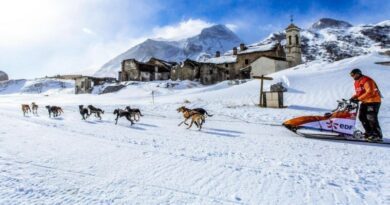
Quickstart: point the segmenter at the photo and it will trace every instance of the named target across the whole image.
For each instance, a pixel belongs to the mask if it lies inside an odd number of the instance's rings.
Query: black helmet
[[[350,74],[358,74],[362,75],[362,71],[360,70],[361,69],[355,68],[351,70]]]

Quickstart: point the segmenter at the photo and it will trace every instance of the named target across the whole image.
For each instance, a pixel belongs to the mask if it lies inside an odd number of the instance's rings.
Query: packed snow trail
[[[132,126],[125,120],[120,120],[118,125],[114,125],[114,116],[109,112],[113,106],[105,106],[106,112],[102,121],[96,120],[92,117],[86,121],[82,121],[75,104],[64,107],[65,114],[57,119],[49,119],[45,110],[40,110],[39,116],[23,117],[21,111],[14,106],[1,105],[0,119],[2,126],[0,133],[0,161],[1,173],[0,204],[25,203],[80,203],[84,204],[99,203],[117,204],[130,203],[152,204],[161,203],[188,204],[314,204],[386,204],[386,188],[389,184],[389,147],[348,143],[340,143],[312,140],[295,136],[289,131],[281,127],[241,122],[229,117],[215,115],[207,120],[203,131],[190,130],[177,126],[181,119],[180,114],[174,111],[175,105],[165,111],[155,112],[144,110],[145,117],[138,123]]]

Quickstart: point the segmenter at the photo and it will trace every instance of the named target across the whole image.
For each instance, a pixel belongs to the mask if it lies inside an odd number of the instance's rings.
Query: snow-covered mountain
[[[301,38],[303,58],[306,61],[320,60],[327,61],[334,61],[370,53],[374,51],[384,51],[390,49],[390,19],[374,25],[362,25],[354,26],[347,22],[327,18],[323,18],[313,24],[310,28],[301,30]],[[268,38],[256,44],[260,45],[264,45],[277,42],[285,42],[285,32],[277,32],[272,34]]]
[[[215,25],[211,27],[203,29],[199,35],[178,41],[169,41],[148,39],[142,43],[135,46],[106,63],[95,74],[95,76],[103,76],[116,77],[117,73],[120,69],[121,63],[124,59],[134,58],[139,61],[147,61],[152,57],[154,57],[165,60],[178,62],[183,61],[188,58],[195,60],[200,60],[214,55],[216,51],[224,52],[231,49],[235,46],[242,42],[241,39],[224,25]]]
[[[348,22],[327,18],[322,18],[306,29],[302,28],[301,33],[302,52],[303,60],[307,62],[315,60],[328,61],[335,61],[347,58],[390,49],[390,19],[377,24],[360,25],[354,26]],[[242,42],[234,33],[225,26],[221,25],[217,25],[205,29],[197,36],[179,41],[166,41],[149,39],[142,43],[130,49],[102,66],[103,67],[94,74],[97,76],[105,76],[116,77],[120,67],[121,61],[125,59],[134,58],[140,61],[148,61],[152,56],[169,61],[182,61],[188,58],[196,60],[204,60],[214,55],[216,51],[226,52],[231,52],[232,48]],[[281,31],[273,33],[265,39],[252,45],[269,45],[278,42],[285,43],[285,32]]]

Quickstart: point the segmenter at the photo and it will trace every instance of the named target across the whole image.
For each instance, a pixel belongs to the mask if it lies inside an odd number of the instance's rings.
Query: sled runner
[[[283,125],[290,130],[302,136],[309,138],[336,140],[358,141],[361,142],[368,142],[377,143],[390,144],[390,141],[370,141],[364,138],[364,134],[360,131],[356,129],[356,120],[357,114],[359,107],[358,103],[348,101],[344,99],[340,101],[337,101],[338,105],[336,109],[331,112],[333,113],[327,113],[322,116],[303,116],[291,119],[284,122]]]

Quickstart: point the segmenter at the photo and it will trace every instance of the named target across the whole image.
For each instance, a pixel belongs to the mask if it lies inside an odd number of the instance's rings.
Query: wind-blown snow
[[[385,137],[389,140],[390,132],[390,84],[388,80],[390,69],[386,66],[374,64],[379,61],[389,61],[389,57],[371,54],[332,63],[314,62],[292,68],[271,75],[273,82],[266,82],[266,88],[272,83],[283,82],[288,88],[285,98],[288,109],[265,109],[253,105],[258,102],[259,81],[253,80],[243,84],[232,86],[225,82],[210,86],[204,86],[191,82],[170,82],[134,83],[116,93],[102,95],[44,94],[5,94],[0,92],[0,181],[0,204],[32,204],[37,203],[54,204],[58,203],[75,204],[388,204],[390,177],[390,164],[389,145],[307,139],[297,136],[279,125],[285,120],[297,116],[309,114],[322,114],[335,107],[337,99],[350,97],[353,92],[353,81],[349,75],[350,68],[357,67],[376,80],[384,96],[379,116]],[[203,107],[214,116],[208,117],[202,131],[176,126],[183,119],[175,109],[182,105],[193,107]],[[133,126],[121,118],[118,125],[114,124],[113,110],[127,105],[140,108],[145,116]],[[92,116],[86,121],[82,121],[78,111],[78,104],[93,104],[106,110],[101,121]],[[19,104],[33,101],[40,105],[39,115],[23,117]],[[65,113],[60,118],[50,119],[42,107],[47,104],[63,106]],[[156,92],[153,105],[151,91]],[[163,83],[177,83],[174,87]]]

